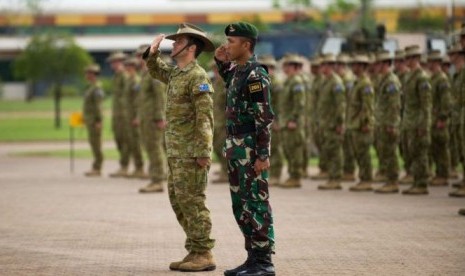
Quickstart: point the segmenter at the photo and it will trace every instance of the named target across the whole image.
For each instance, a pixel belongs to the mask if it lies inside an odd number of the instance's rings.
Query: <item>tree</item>
[[[54,86],[55,124],[56,129],[61,127],[61,114],[60,104],[63,84],[65,80],[82,74],[85,66],[91,63],[92,58],[85,50],[78,46],[70,36],[61,34],[45,34],[33,36],[27,46],[24,52],[19,55],[13,64],[15,77],[24,78],[32,81],[45,80],[51,82]]]

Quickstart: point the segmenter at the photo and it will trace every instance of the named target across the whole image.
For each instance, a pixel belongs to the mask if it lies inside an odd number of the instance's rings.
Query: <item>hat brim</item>
[[[204,43],[204,47],[201,51],[212,52],[215,50],[215,47],[213,43],[207,38],[203,36],[193,33],[180,33],[178,34],[172,34],[165,37],[166,39],[173,40],[180,36],[189,36],[194,37],[200,40]]]

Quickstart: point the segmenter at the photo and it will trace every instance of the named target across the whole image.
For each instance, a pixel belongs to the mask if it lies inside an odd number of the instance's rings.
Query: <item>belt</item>
[[[256,130],[255,124],[248,124],[244,125],[239,125],[227,126],[227,134],[230,135],[236,135],[250,133],[255,132]]]

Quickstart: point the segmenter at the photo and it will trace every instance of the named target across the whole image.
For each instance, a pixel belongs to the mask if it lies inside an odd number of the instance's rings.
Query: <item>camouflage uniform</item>
[[[227,176],[228,167],[226,158],[223,155],[223,148],[224,142],[226,138],[226,130],[225,132],[226,122],[225,113],[226,99],[225,84],[221,78],[213,80],[213,85],[215,93],[213,94],[214,110],[214,125],[213,146],[213,150],[219,161],[221,166],[221,171],[222,175]]]
[[[450,90],[451,88],[450,83],[445,73],[441,71],[441,72],[433,74],[431,79],[432,93],[432,122],[431,129],[431,158],[436,166],[436,179],[439,178],[446,180],[449,176],[450,162],[449,139],[449,133],[448,120],[450,115],[451,105]],[[436,127],[438,122],[445,122],[444,126],[441,128]]]
[[[142,75],[141,80],[141,89],[139,99],[139,104],[138,115],[140,126],[140,130],[142,141],[148,156],[149,162],[149,173],[152,183],[157,183],[166,180],[167,176],[166,168],[167,164],[166,158],[166,154],[164,146],[164,130],[158,129],[155,124],[157,122],[165,120],[166,89],[166,85],[158,80],[151,78],[151,77],[146,70]]]
[[[322,150],[321,155],[327,162],[330,183],[339,182],[342,172],[343,153],[342,151],[343,133],[338,133],[335,129],[344,127],[346,109],[345,94],[345,89],[341,78],[334,73],[330,74],[332,75],[326,76],[322,84],[318,99],[317,108],[319,130],[319,134],[321,141],[321,146]]]
[[[406,131],[408,139],[408,152],[411,163],[410,169],[414,179],[414,183],[412,188],[418,187],[422,188],[426,188],[428,184],[428,174],[429,170],[428,161],[428,150],[431,143],[431,139],[430,134],[432,101],[431,96],[431,85],[426,73],[423,69],[419,68],[410,73],[409,77],[406,82],[404,90],[404,112],[402,124],[402,128]]]
[[[307,117],[305,112],[310,108],[309,105],[310,105],[309,96],[312,86],[312,81],[310,77],[307,73],[303,72],[301,75],[304,82],[305,88],[305,98],[304,96],[305,103],[303,111],[304,125],[304,139],[303,152],[302,173],[302,177],[308,177],[308,172],[309,160],[311,156],[312,138],[311,134],[310,119],[311,118]]]
[[[306,83],[301,74],[297,74],[292,76],[291,76],[285,81],[283,91],[280,100],[280,127],[283,141],[287,141],[281,145],[283,145],[284,153],[288,163],[288,172],[291,179],[300,179],[302,176],[302,171],[304,160],[305,134],[305,112]],[[288,129],[286,125],[290,122],[294,122],[297,124],[297,128],[292,130]]]
[[[230,187],[234,216],[245,238],[245,250],[274,251],[274,232],[272,211],[269,203],[268,180],[268,171],[263,171],[260,175],[256,175],[254,168],[255,161],[259,156],[270,156],[270,127],[274,117],[270,104],[270,79],[265,69],[258,65],[256,57],[252,56],[245,65],[237,65],[232,67],[230,63],[217,62],[220,74],[227,83],[227,102],[226,113],[228,133],[224,150],[229,166]]]
[[[358,77],[350,93],[346,121],[346,127],[348,131],[349,144],[352,149],[359,168],[359,177],[361,182],[371,182],[372,178],[372,166],[370,152],[370,148],[373,143],[374,115],[374,92],[372,84],[366,73]]]
[[[140,92],[140,77],[136,74],[132,76],[128,76],[125,84],[124,95],[124,101],[123,108],[126,113],[125,116],[125,122],[127,129],[127,135],[129,148],[129,152],[130,156],[134,158],[134,163],[136,171],[143,170],[143,165],[144,167],[140,139],[140,134],[139,127],[134,125],[133,121],[138,119],[137,114]]]
[[[159,58],[159,52],[150,56],[147,61],[147,66],[151,76],[167,84],[167,98],[166,113],[167,127],[165,134],[169,171],[168,180],[168,190],[170,202],[178,221],[186,234],[185,248],[190,252],[207,252],[214,247],[214,239],[210,239],[211,225],[210,212],[205,203],[206,197],[205,193],[206,189],[209,166],[201,168],[196,162],[196,158],[205,158],[211,156],[213,139],[213,103],[212,96],[213,90],[212,85],[205,71],[195,60],[182,69],[176,66],[168,65]]]
[[[462,151],[463,151],[461,141],[465,140],[464,139],[461,132],[461,110],[462,106],[461,103],[464,100],[465,94],[461,92],[464,86],[465,68],[461,68],[453,77],[452,82],[451,98],[452,102],[450,125],[451,149],[451,168],[454,169],[460,164],[462,165],[462,169],[465,169],[465,162]]]
[[[284,163],[284,156],[282,144],[282,136],[281,130],[272,129],[272,137],[270,161],[270,178],[273,178],[277,180],[281,179],[281,174]],[[275,122],[273,123],[278,123],[279,117],[279,108],[281,101],[281,97],[283,89],[282,83],[275,75],[270,76],[271,84],[271,103],[272,109],[275,113]]]
[[[127,124],[123,123],[126,121],[126,114],[124,110],[124,94],[125,84],[127,77],[125,72],[117,72],[114,76],[112,80],[112,129],[114,136],[115,141],[120,158],[119,163],[122,168],[127,168],[129,164],[129,150],[128,135]]]
[[[349,176],[353,175],[355,171],[355,166],[354,145],[351,143],[350,132],[346,132],[344,135],[343,150],[343,171],[344,175]],[[348,69],[341,78],[342,78],[345,87],[346,95],[346,119],[349,111],[352,89],[354,85],[355,79],[352,73]]]
[[[312,88],[310,94],[309,100],[309,110],[307,111],[307,115],[310,119],[311,126],[313,139],[318,150],[319,154],[318,165],[320,172],[328,172],[328,166],[327,161],[324,155],[322,155],[322,140],[319,129],[320,127],[319,120],[319,116],[317,107],[319,99],[321,92],[322,85],[324,82],[324,77],[321,73],[314,78]]]
[[[103,160],[103,155],[101,147],[102,128],[96,128],[96,123],[103,123],[103,115],[101,105],[104,97],[104,93],[101,87],[101,84],[97,82],[97,83],[88,85],[90,86],[85,90],[84,97],[83,114],[84,120],[88,133],[88,140],[91,147],[92,152],[94,160],[92,167],[93,170],[100,171],[102,166]]]
[[[399,143],[400,145],[399,150],[400,148],[400,154],[403,160],[404,164],[404,169],[406,173],[406,175],[411,175],[410,169],[411,163],[410,155],[409,152],[408,143],[407,130],[401,127],[400,132],[400,139]],[[401,83],[401,111],[400,109],[401,120],[403,120],[405,107],[405,95],[404,91],[406,86],[406,83],[409,77],[409,72],[405,72],[403,73],[398,73],[396,74]]]

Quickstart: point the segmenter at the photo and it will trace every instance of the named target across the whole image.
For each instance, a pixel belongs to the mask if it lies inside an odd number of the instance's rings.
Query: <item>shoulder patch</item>
[[[371,86],[367,85],[366,87],[365,85],[364,92],[366,94],[371,94],[373,91]]]
[[[305,85],[301,84],[296,84],[298,85],[294,85],[292,91],[297,93],[304,92],[305,90]]]
[[[397,90],[397,88],[395,84],[393,83],[389,83],[386,88],[386,91],[389,93],[395,93]]]
[[[445,90],[450,88],[449,83],[447,81],[444,81],[440,82],[438,86],[440,88],[438,89]]]
[[[202,92],[210,92],[210,85],[207,83],[202,83],[204,84],[200,84],[199,87],[199,91]]]
[[[334,86],[334,92],[338,93],[342,93],[344,90],[344,89],[343,85],[342,85],[338,83]]]
[[[257,82],[250,83],[248,86],[249,90],[250,93],[254,93],[262,91],[263,89],[261,82],[257,81]]]
[[[428,90],[432,87],[430,87],[430,83],[427,81],[422,81],[419,86],[420,89],[423,90]]]

